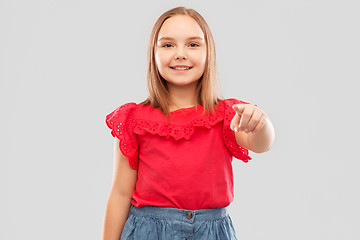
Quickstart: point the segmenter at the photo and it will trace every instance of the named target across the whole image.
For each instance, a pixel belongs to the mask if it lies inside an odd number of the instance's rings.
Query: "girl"
[[[248,150],[258,153],[268,151],[274,139],[274,129],[267,115],[255,105],[233,98],[223,99],[217,98],[216,85],[216,58],[214,41],[208,25],[199,13],[194,10],[178,7],[163,13],[153,27],[148,49],[148,71],[147,76],[149,96],[145,101],[138,104],[131,102],[122,105],[106,116],[106,122],[114,139],[114,164],[113,181],[107,204],[103,232],[103,240],[151,240],[186,240],[237,239],[233,224],[226,208],[233,200],[233,185],[232,156],[246,162],[251,159]]]

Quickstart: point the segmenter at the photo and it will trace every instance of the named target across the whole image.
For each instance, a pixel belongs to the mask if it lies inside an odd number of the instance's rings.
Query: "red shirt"
[[[215,114],[209,114],[202,116],[203,107],[199,105],[193,107],[179,109],[171,112],[171,119],[170,123],[158,108],[154,108],[150,105],[142,106],[133,102],[122,105],[106,116],[106,124],[111,130],[112,136],[119,138],[121,151],[128,159],[131,167],[138,170],[138,177],[135,190],[132,195],[132,204],[138,208],[146,205],[194,210],[213,208],[223,208],[229,205],[233,200],[233,179],[232,160],[233,156],[245,162],[252,158],[248,155],[248,150],[241,147],[236,143],[234,131],[230,130],[230,123],[235,114],[231,105],[246,102],[235,99],[223,99],[215,108]]]

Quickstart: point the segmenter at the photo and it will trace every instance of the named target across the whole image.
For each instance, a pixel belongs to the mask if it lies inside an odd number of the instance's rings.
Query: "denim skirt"
[[[233,226],[232,221],[226,209],[226,208],[203,209],[197,210],[187,210],[174,208],[151,206],[136,207],[131,205],[129,214],[122,233],[120,240],[237,240],[235,230]]]

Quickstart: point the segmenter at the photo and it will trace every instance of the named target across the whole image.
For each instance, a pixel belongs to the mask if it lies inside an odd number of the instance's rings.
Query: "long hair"
[[[177,7],[167,11],[160,16],[154,25],[149,39],[147,57],[147,85],[149,93],[149,97],[144,101],[139,104],[144,105],[151,104],[153,108],[159,108],[164,115],[170,120],[170,112],[169,108],[170,102],[170,97],[167,88],[166,81],[161,76],[155,62],[155,45],[157,42],[159,32],[163,24],[167,19],[177,15],[187,15],[196,20],[203,32],[205,38],[207,55],[204,72],[199,81],[196,91],[198,98],[198,103],[203,106],[203,114],[209,111],[214,112],[214,108],[221,99],[218,98],[217,77],[216,53],[214,40],[212,34],[208,25],[202,16],[197,11],[183,7]]]

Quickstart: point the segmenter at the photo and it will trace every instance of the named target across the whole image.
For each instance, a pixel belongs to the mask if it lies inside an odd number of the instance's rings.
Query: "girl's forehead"
[[[199,37],[203,39],[204,39],[204,35],[201,28],[197,22],[196,21],[196,20],[189,16],[185,15],[177,15],[172,17],[171,17],[164,22],[160,29],[158,36],[158,40],[161,40],[163,38],[170,38],[179,39],[183,38],[186,39],[192,37]]]

